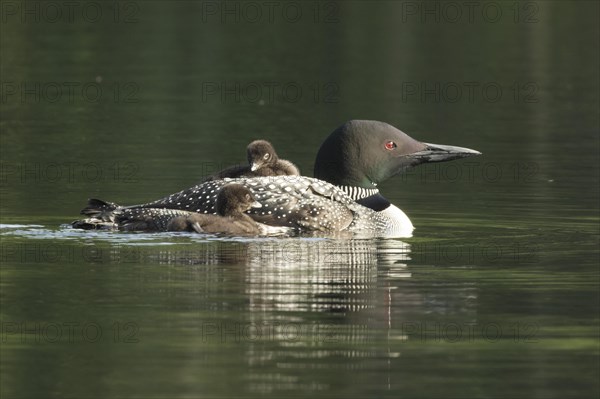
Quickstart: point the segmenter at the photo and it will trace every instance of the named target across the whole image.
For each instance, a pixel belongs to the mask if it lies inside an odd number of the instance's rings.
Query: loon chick
[[[253,177],[268,176],[278,176],[285,175],[300,176],[299,170],[294,164],[289,161],[280,159],[274,149],[270,142],[263,140],[257,140],[250,143],[247,147],[247,153],[248,165],[235,165],[227,168],[207,178],[203,182],[218,180],[225,178]]]
[[[206,182],[158,200],[140,205],[125,207],[92,199],[82,213],[92,218],[80,222],[79,226],[115,222],[115,215],[133,212],[141,208],[156,208],[155,212],[168,212],[172,210],[184,210],[202,213],[215,213],[216,197],[220,188],[232,182],[245,185],[264,207],[249,212],[251,217],[256,221],[273,226],[288,226],[304,231],[338,231],[365,232],[372,236],[407,237],[412,236],[413,226],[407,215],[379,193],[377,184],[411,167],[428,162],[442,162],[481,154],[472,149],[443,145],[438,145],[419,142],[389,124],[377,121],[351,120],[334,130],[322,144],[316,158],[314,172],[315,178],[301,176],[285,177],[224,179]]]
[[[122,230],[131,231],[181,231],[203,233],[222,233],[232,235],[274,235],[288,232],[291,229],[285,228],[268,226],[256,222],[244,212],[252,208],[262,208],[261,204],[257,202],[249,189],[240,184],[231,183],[225,186],[219,191],[216,200],[216,208],[217,214],[201,214],[187,211],[145,208],[138,208],[126,213],[117,215],[115,220]]]

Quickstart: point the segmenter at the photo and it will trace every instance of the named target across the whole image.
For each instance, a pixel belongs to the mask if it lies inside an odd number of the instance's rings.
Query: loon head
[[[275,151],[273,146],[268,141],[262,140],[257,140],[250,143],[247,148],[247,156],[248,162],[251,167],[251,171],[255,171],[266,165],[270,165],[274,164],[278,161],[278,157]]]
[[[344,185],[366,188],[374,188],[378,184],[410,167],[427,162],[442,162],[481,154],[480,152],[466,148],[444,145],[438,145],[420,142],[385,122],[362,120],[351,120],[339,127],[330,134],[321,145],[316,158],[314,170],[314,177],[340,186]]]
[[[232,216],[240,214],[252,208],[259,208],[263,206],[260,203],[256,201],[251,191],[246,187],[240,184],[233,183],[225,186],[218,193],[216,200],[216,210],[218,215],[225,216]]]

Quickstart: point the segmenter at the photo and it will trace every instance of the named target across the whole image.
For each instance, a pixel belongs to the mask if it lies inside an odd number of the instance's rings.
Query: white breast
[[[414,229],[414,227],[412,223],[406,214],[400,209],[392,204],[384,210],[379,212],[378,213],[387,218],[392,222],[392,226],[391,231],[388,232],[391,236],[404,238],[407,237],[412,237],[412,233]]]

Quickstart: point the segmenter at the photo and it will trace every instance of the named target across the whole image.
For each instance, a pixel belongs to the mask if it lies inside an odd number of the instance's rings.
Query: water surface
[[[598,3],[530,2],[515,10],[515,2],[496,2],[503,14],[495,23],[479,15],[452,23],[439,7],[439,22],[406,7],[424,2],[361,2],[328,3],[298,2],[303,12],[297,23],[283,17],[253,22],[241,14],[238,21],[205,8],[213,2],[149,2],[121,3],[116,20],[114,5],[103,4],[103,17],[93,23],[81,17],[51,23],[42,14],[38,22],[5,13],[0,29],[2,87],[1,130],[1,384],[1,397],[171,397],[445,397],[597,397],[599,392],[599,152]],[[90,196],[126,204],[146,202],[190,186],[220,167],[243,161],[245,145],[255,138],[271,139],[280,154],[309,175],[319,144],[331,130],[350,118],[383,120],[424,141],[479,149],[484,156],[450,163],[422,166],[381,184],[383,194],[408,214],[416,228],[412,239],[284,238],[229,238],[183,234],[133,234],[79,231],[67,228]],[[69,82],[103,89],[98,101],[78,90],[68,96]],[[482,89],[502,88],[500,98]],[[282,91],[301,87],[302,95]]]

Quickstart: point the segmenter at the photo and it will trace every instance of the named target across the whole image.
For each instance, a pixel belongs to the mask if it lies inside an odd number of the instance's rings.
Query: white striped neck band
[[[352,186],[337,186],[342,190],[355,201],[375,195],[379,194],[379,189],[369,189],[360,187]]]

